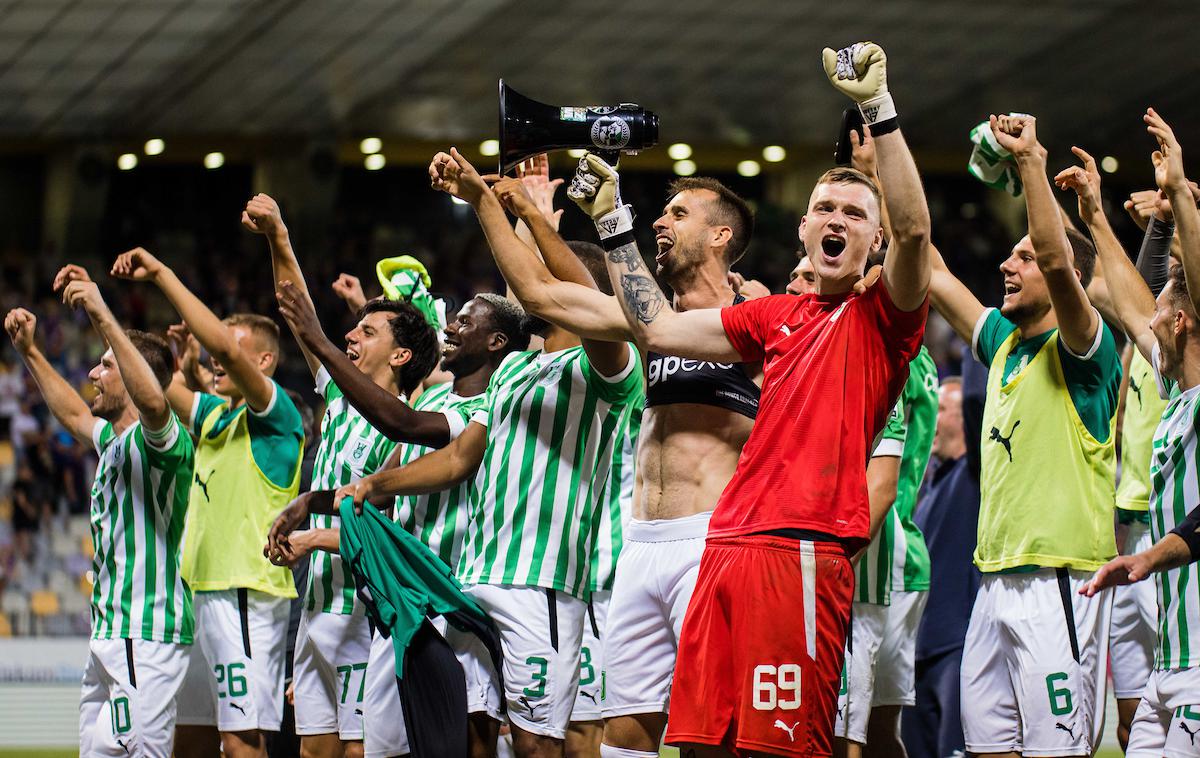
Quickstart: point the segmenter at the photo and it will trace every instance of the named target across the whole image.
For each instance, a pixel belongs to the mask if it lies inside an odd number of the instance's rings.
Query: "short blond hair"
[[[280,330],[277,324],[269,317],[250,313],[234,313],[223,319],[225,325],[231,327],[239,326],[247,328],[255,338],[256,348],[262,352],[268,352],[279,358],[280,346]]]
[[[877,213],[881,213],[882,205],[882,194],[880,188],[870,177],[854,168],[840,166],[829,169],[819,177],[810,196],[809,203],[810,207],[819,187],[825,184],[858,184],[866,186],[870,191],[877,204]]]

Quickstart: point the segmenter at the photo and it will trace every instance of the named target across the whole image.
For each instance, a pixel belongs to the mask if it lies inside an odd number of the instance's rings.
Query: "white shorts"
[[[1112,592],[1108,589],[1089,599],[1078,594],[1078,589],[1093,573],[1061,569],[1040,569],[1026,574],[984,574],[973,609],[965,641],[961,673],[962,719],[967,752],[980,753],[1016,752],[1028,756],[1089,756],[1097,746],[1103,717]]]
[[[601,707],[604,699],[606,678],[604,644],[602,637],[611,598],[611,591],[597,591],[592,593],[587,605],[587,615],[585,620],[579,670],[579,680],[575,703],[571,715],[571,722],[599,721],[602,717]]]
[[[282,720],[284,693],[284,673],[290,600],[247,589],[232,590],[196,592],[194,598],[197,643],[194,648],[183,689],[180,693],[178,723],[183,725],[217,726],[223,733],[258,730],[278,731]]]
[[[1154,581],[1145,581],[1127,585],[1119,586],[1114,589],[1109,651],[1114,693],[1116,699],[1131,699],[1140,698],[1153,666],[1154,652],[1157,641],[1157,601]],[[1153,543],[1147,524],[1133,523],[1128,526],[1125,554],[1133,554],[1149,548]]]
[[[928,591],[892,591],[889,604],[886,608],[886,622],[875,666],[874,686],[871,702],[872,706],[915,706],[915,646],[917,633],[928,597]]]
[[[1153,671],[1148,680],[1133,722],[1126,754],[1127,758],[1144,758],[1165,756],[1169,758],[1200,758],[1200,666],[1185,669]]]
[[[706,512],[682,518],[648,521],[632,519],[625,528],[624,543],[617,562],[614,586],[604,629],[606,681],[601,714],[606,718],[634,714],[667,712],[682,625],[695,585],[711,512]]]
[[[337,733],[343,741],[363,740],[363,701],[371,637],[370,624],[360,606],[356,613],[346,615],[303,610],[296,638],[293,673],[296,734],[301,736]]]
[[[565,738],[578,688],[582,638],[587,608],[584,601],[562,592],[539,587],[502,585],[468,584],[462,588],[492,619],[499,634],[503,655],[504,694],[508,718],[513,725],[533,734],[559,739]],[[468,693],[494,688],[495,674],[481,643],[470,656],[475,659],[464,666]],[[484,675],[490,681],[478,681]]]
[[[171,758],[176,722],[176,698],[183,684],[191,646],[134,639],[90,640],[88,657],[82,683],[80,705],[80,756],[147,756]]]
[[[875,686],[876,668],[888,618],[888,606],[870,603],[854,602],[851,611],[851,633],[847,643],[834,727],[834,736],[865,745]]]
[[[365,758],[385,758],[407,754],[409,750],[407,735],[395,673],[395,658],[392,640],[376,633],[371,640],[363,709]],[[431,621],[447,639],[466,674],[468,713],[483,713],[500,722],[503,718],[500,706],[500,695],[486,647],[474,634],[459,631],[448,625],[444,618],[439,617]]]

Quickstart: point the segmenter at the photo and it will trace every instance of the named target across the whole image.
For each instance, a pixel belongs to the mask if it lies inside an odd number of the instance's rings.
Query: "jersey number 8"
[[[753,692],[753,707],[758,710],[795,710],[801,706],[801,666],[789,663],[776,666],[768,664],[757,665],[754,669]],[[790,698],[785,696],[790,693]]]

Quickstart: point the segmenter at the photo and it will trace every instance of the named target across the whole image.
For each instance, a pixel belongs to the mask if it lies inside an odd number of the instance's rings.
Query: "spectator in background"
[[[948,377],[941,382],[937,424],[932,451],[934,463],[926,479],[926,490],[915,511],[915,521],[924,534],[931,559],[931,587],[916,642],[916,705],[904,711],[902,722],[903,739],[911,758],[939,758],[963,754],[965,748],[960,713],[960,668],[967,627],[981,577],[973,562],[980,497],[979,482],[979,443],[986,370],[969,356],[964,356],[963,377]]]

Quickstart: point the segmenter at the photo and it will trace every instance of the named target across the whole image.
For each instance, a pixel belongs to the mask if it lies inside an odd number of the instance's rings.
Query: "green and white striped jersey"
[[[1152,538],[1156,543],[1172,530],[1200,501],[1200,449],[1197,439],[1200,428],[1200,386],[1181,392],[1170,382],[1171,396],[1154,436],[1151,465],[1150,529]],[[1200,665],[1200,564],[1191,564],[1154,575],[1158,596],[1158,645],[1155,657],[1155,669],[1182,669]]]
[[[928,464],[936,425],[938,380],[936,364],[924,346],[909,365],[909,376],[897,404],[893,409],[873,455],[900,457],[900,463],[895,501],[878,533],[858,563],[855,601],[888,605],[891,591],[926,591],[930,585],[930,559],[923,535],[913,520],[918,493]]]
[[[137,421],[118,436],[109,421],[96,420],[91,439],[100,458],[90,494],[90,523],[93,546],[92,639],[137,639],[176,644],[192,644],[194,622],[191,591],[180,577],[180,553],[194,466],[194,445],[183,424],[172,414],[169,425],[158,434],[151,434]]]
[[[486,406],[471,419],[488,427],[487,450],[472,489],[471,515],[457,573],[460,582],[548,587],[582,598],[587,591],[595,512],[616,446],[624,444],[622,425],[630,410],[644,405],[644,385],[636,349],[624,371],[608,380],[594,371],[582,347],[553,352],[531,351],[509,354],[491,378]]]
[[[332,490],[354,482],[381,469],[397,444],[370,425],[346,399],[323,366],[316,375],[316,392],[324,398],[326,407],[321,429],[321,438],[314,462],[311,490]],[[310,554],[310,567],[305,604],[307,610],[345,615],[353,613],[357,602],[354,579],[339,555],[317,549]],[[334,515],[312,514],[310,518],[310,528],[336,528],[341,520]]]
[[[451,568],[457,565],[469,514],[471,481],[469,479],[450,489],[425,495],[398,497],[396,503],[395,520],[407,531],[414,535]],[[412,407],[417,410],[444,414],[449,424],[451,439],[457,438],[465,429],[473,413],[485,407],[487,395],[483,393],[468,397],[462,397],[453,393],[451,384],[444,383],[425,390]],[[403,466],[432,451],[432,448],[405,443],[400,449],[398,465]]]
[[[636,451],[644,403],[627,405],[625,415],[619,427],[621,444],[614,445],[608,476],[600,493],[600,506],[596,509],[588,588],[590,592],[613,590],[616,562],[623,544],[623,530],[631,515],[635,476]]]

